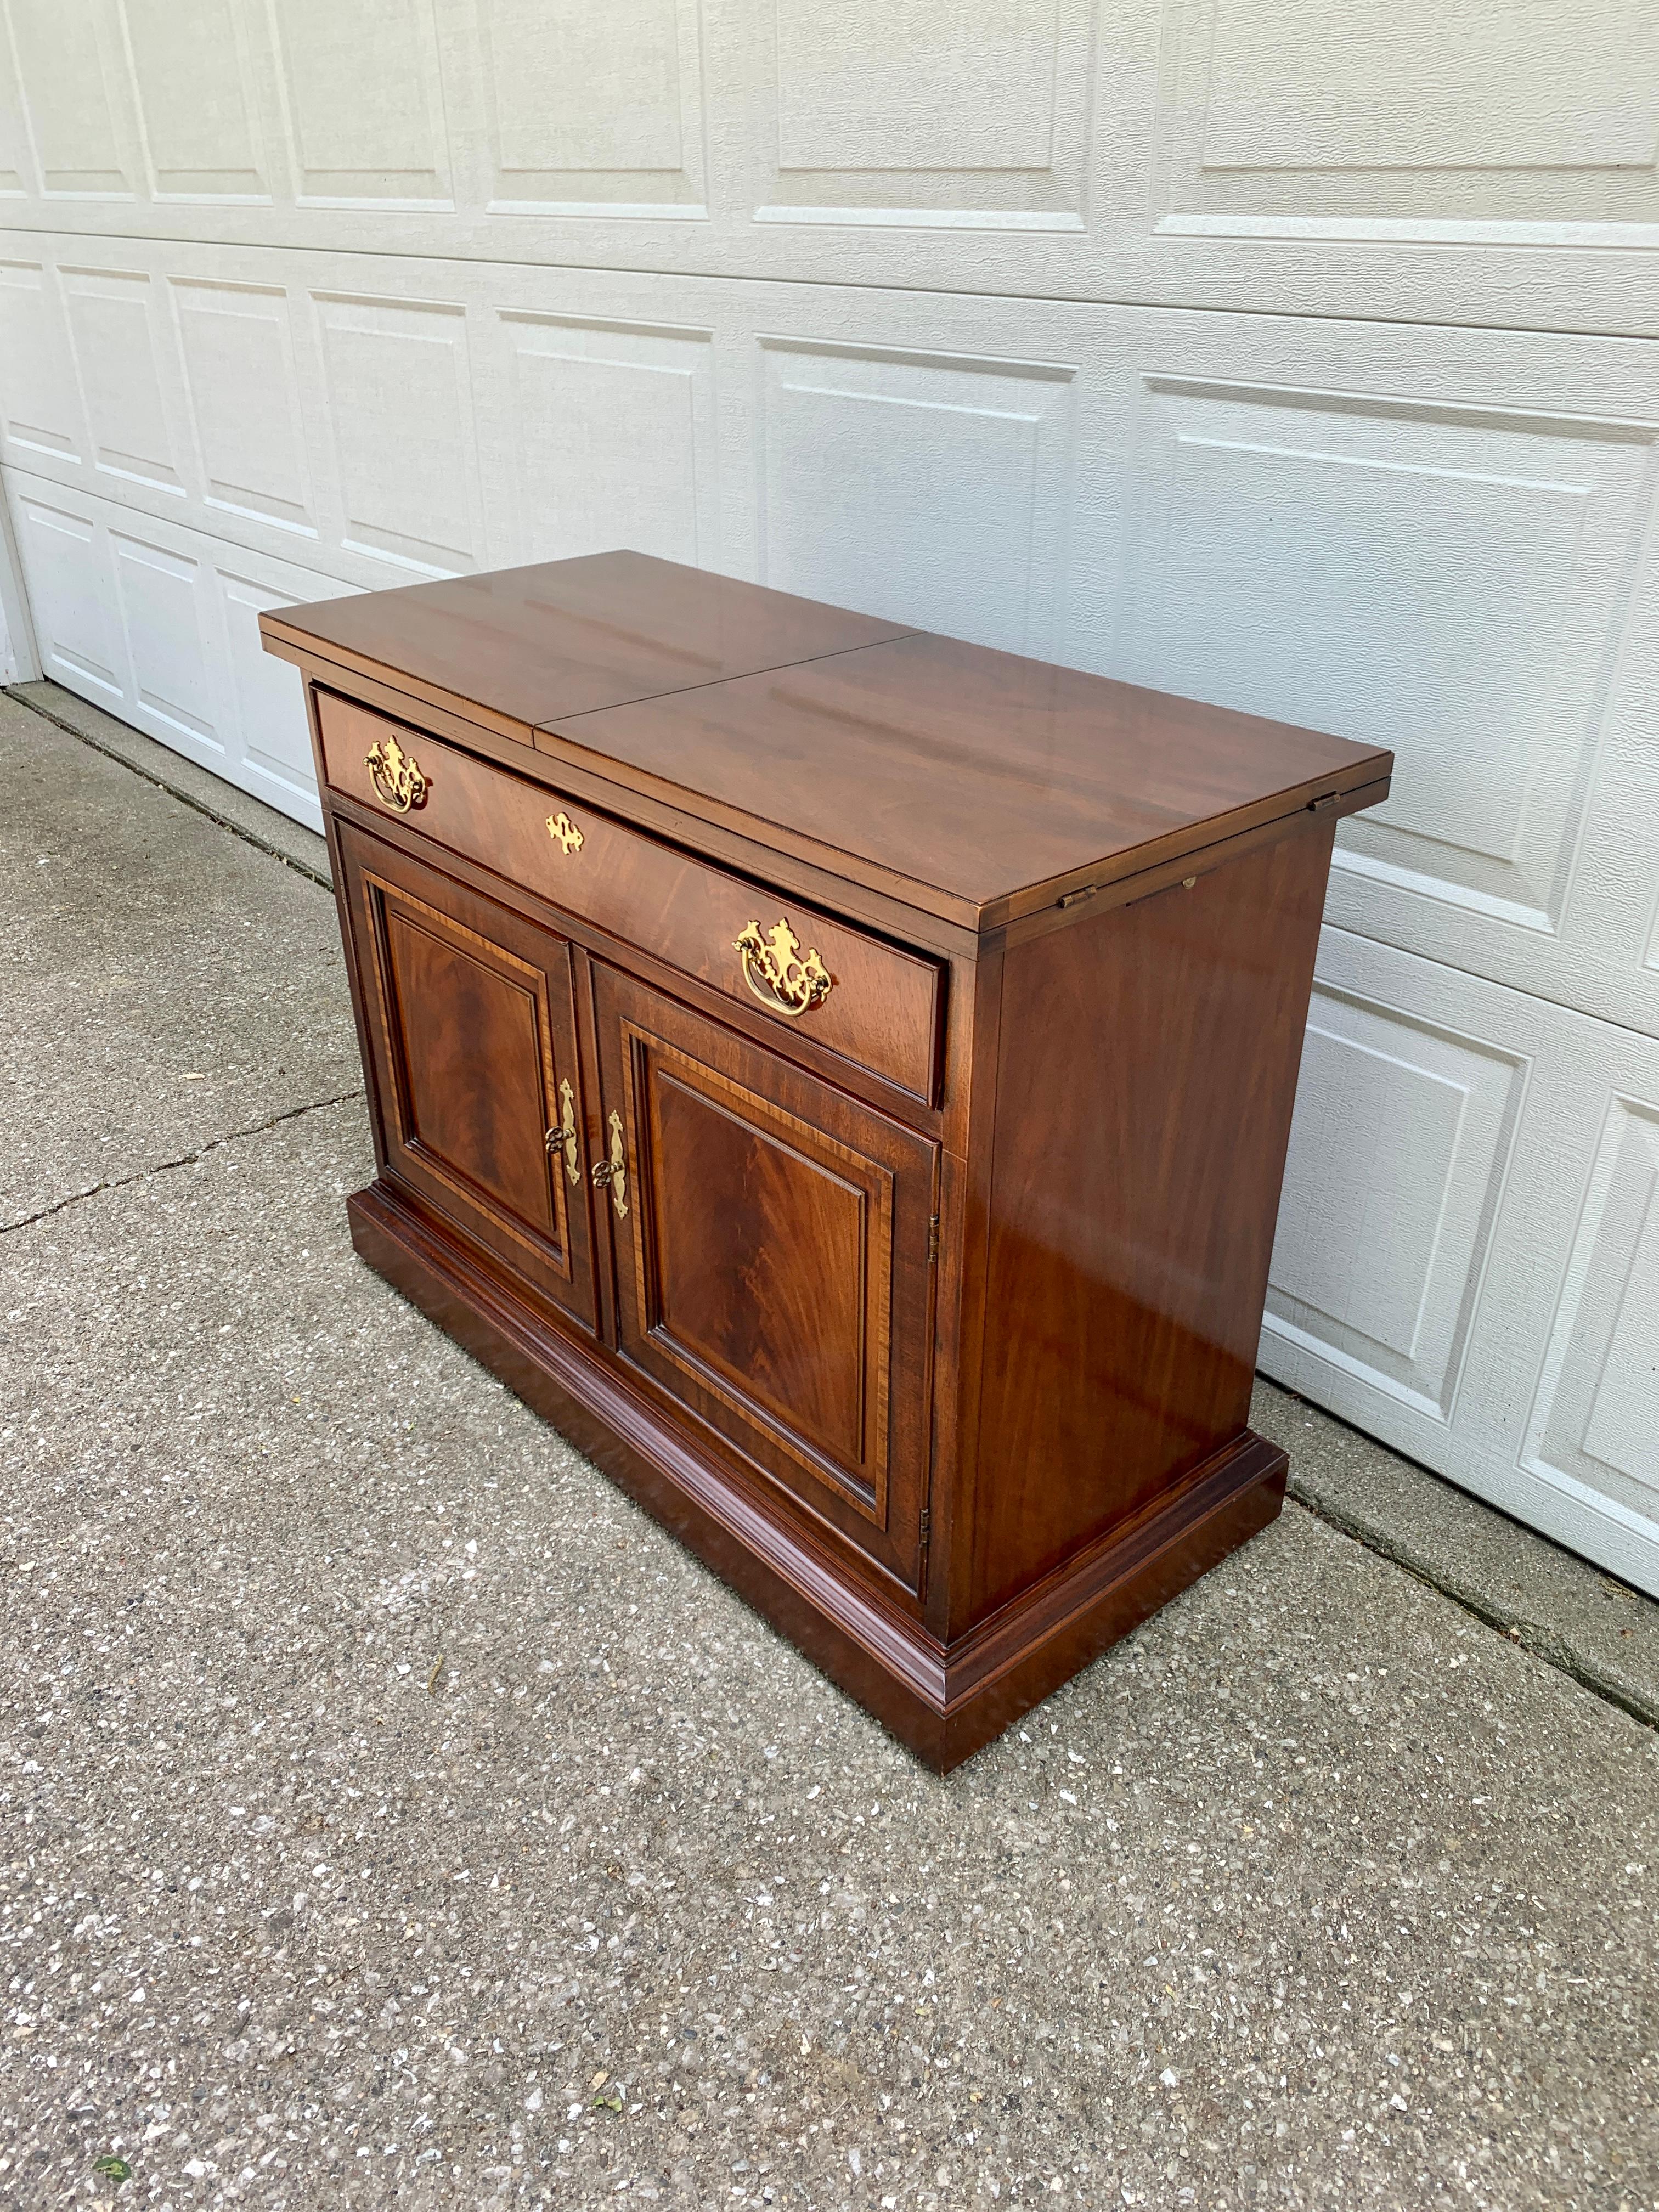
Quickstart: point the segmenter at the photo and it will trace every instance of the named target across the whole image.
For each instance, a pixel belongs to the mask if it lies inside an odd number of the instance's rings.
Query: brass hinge
[[[931,1518],[931,1507],[924,1506],[921,1510],[919,1526],[919,1540],[921,1548],[924,1553],[927,1548],[930,1539]]]
[[[1061,909],[1066,909],[1091,899],[1097,893],[1097,886],[1090,885],[1076,889],[1062,895],[1056,901],[1057,907]]]
[[[1308,802],[1308,811],[1317,813],[1336,806],[1340,794],[1334,791],[1318,796]]]
[[[927,1257],[930,1265],[937,1261],[939,1255],[940,1239],[940,1217],[935,1213],[929,1218],[928,1245]]]

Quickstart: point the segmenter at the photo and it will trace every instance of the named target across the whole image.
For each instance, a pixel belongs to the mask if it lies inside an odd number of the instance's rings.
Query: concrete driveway
[[[586,2206],[635,2197],[678,2206],[1644,2208],[1659,2202],[1659,1608],[1281,1394],[1263,1388],[1258,1420],[1290,1445],[1304,1504],[962,1771],[933,1778],[349,1252],[341,1200],[372,1166],[322,846],[46,686],[28,696],[94,742],[0,696],[0,1011],[6,1102],[0,1133],[0,2206]]]

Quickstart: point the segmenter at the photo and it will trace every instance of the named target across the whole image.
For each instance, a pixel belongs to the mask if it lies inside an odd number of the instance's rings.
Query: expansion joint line
[[[229,817],[162,775],[134,763],[128,756],[13,685],[0,688],[22,707],[108,758],[246,843],[331,893],[334,889],[330,878]]]
[[[1650,1729],[1659,1730],[1659,1703],[1644,1698],[1568,1651],[1547,1630],[1441,1579],[1423,1565],[1377,1537],[1376,1533],[1302,1492],[1292,1477],[1288,1495],[1313,1517],[1413,1577],[1417,1581],[1593,1695]]]

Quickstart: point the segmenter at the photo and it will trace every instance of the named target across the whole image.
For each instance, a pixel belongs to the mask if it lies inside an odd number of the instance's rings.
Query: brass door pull
[[[412,756],[403,749],[393,736],[376,740],[364,759],[374,788],[383,802],[397,811],[406,812],[424,804],[428,790],[428,781]]]
[[[574,1185],[580,1183],[579,1136],[575,1121],[572,1086],[566,1078],[559,1085],[559,1093],[562,1106],[562,1119],[560,1126],[546,1130],[545,1145],[550,1154],[560,1147],[563,1150],[565,1170],[568,1181]]]
[[[614,1109],[609,1117],[611,1144],[609,1158],[595,1164],[592,1170],[592,1182],[597,1188],[609,1188],[618,1218],[626,1218],[629,1211],[626,1200],[627,1169],[623,1131],[620,1115]]]
[[[816,948],[802,952],[798,937],[786,918],[781,918],[763,933],[757,919],[750,919],[732,946],[741,954],[744,979],[753,994],[771,1011],[797,1019],[826,998],[834,983]]]

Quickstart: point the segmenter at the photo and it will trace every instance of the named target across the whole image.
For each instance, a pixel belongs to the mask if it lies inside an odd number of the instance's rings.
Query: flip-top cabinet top
[[[899,626],[638,554],[622,551],[271,611],[260,618],[268,645],[324,680],[369,679],[525,746],[526,772],[552,780],[562,763],[601,775],[624,805],[630,793],[969,930],[988,931],[1083,888],[1097,890],[1311,807],[1346,812],[1384,796],[1393,756],[1334,737]]]

